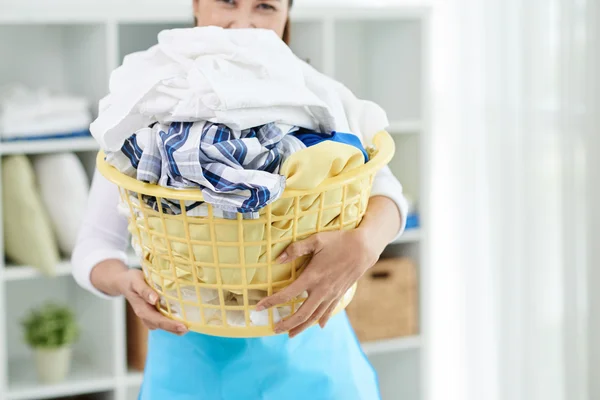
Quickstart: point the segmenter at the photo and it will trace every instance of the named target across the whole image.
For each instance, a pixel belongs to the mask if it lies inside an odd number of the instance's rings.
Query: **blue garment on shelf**
[[[344,311],[331,319],[325,329],[315,325],[291,340],[285,335],[248,339],[226,338],[190,333],[182,337],[161,330],[150,331],[147,358],[139,400],[307,400],[376,400],[380,398],[376,374],[361,349]]]
[[[93,138],[88,128],[81,131],[60,133],[48,134],[34,135],[11,137],[7,137],[2,139],[3,142],[32,141],[36,141],[58,139],[62,139],[77,138],[86,137]]]
[[[334,131],[330,133],[320,133],[303,129],[302,128],[292,134],[301,141],[307,147],[313,146],[326,140],[330,140],[335,142],[347,144],[356,147],[361,150],[365,158],[365,163],[367,163],[369,159],[368,155],[361,142],[358,136],[348,133],[343,133]]]
[[[407,219],[405,229],[411,229],[418,228],[420,225],[420,221],[419,214],[415,213],[414,213],[407,215]]]

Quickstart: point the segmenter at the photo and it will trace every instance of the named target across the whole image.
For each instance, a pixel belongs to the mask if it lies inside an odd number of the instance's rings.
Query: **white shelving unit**
[[[31,267],[7,265],[2,258],[0,262],[0,308],[5,316],[0,321],[0,399],[15,400],[53,399],[78,394],[95,394],[98,399],[135,400],[143,378],[142,373],[129,371],[126,361],[125,304],[123,299],[102,300],[79,288],[70,275],[71,267],[66,261],[57,266],[57,275],[48,279]],[[376,102],[386,109],[397,147],[397,153],[390,166],[402,182],[407,193],[419,203],[424,199],[427,173],[428,83],[426,74],[429,21],[429,7],[414,1],[395,7],[302,7],[301,0],[292,13],[292,49],[318,69],[344,83],[359,96]],[[119,65],[125,54],[148,47],[156,42],[156,34],[163,29],[188,26],[192,23],[191,0],[56,0],[49,2],[38,0],[4,0],[0,5],[0,85],[17,81],[33,86],[42,86],[86,96],[95,103],[106,94],[110,72]],[[19,322],[29,309],[49,299],[67,302],[73,306],[84,329],[81,339],[74,349],[74,366],[68,380],[58,385],[40,386],[35,378],[31,353],[23,342]],[[372,361],[379,375],[384,400],[419,400],[421,396],[421,360],[423,349],[423,337],[417,336],[363,344],[364,352]],[[91,175],[97,144],[92,138],[37,142],[0,143],[0,155],[58,152],[75,152],[84,160]],[[405,254],[415,258],[420,266],[421,292],[426,290],[426,264],[422,256],[426,229],[426,225],[409,231],[387,250],[392,254]],[[421,209],[421,222],[427,222],[426,210]]]
[[[399,338],[366,343],[362,344],[363,351],[366,355],[371,357],[380,354],[388,354],[408,350],[418,349],[421,347],[422,343],[420,336],[413,336],[411,337]]]

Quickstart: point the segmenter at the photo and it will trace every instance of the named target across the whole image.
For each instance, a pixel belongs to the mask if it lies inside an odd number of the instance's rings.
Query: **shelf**
[[[409,121],[392,121],[387,129],[390,134],[416,134],[420,133],[423,129],[423,124],[420,120]]]
[[[108,21],[115,21],[119,23],[142,23],[165,22],[190,23],[192,12],[191,1],[172,1],[168,3],[147,5],[138,8],[134,2],[131,6],[119,3],[114,6],[103,4],[97,4],[71,2],[68,7],[45,6],[41,2],[34,13],[27,4],[23,7],[9,5],[8,9],[0,7],[0,23],[16,24],[21,23],[96,23]],[[310,5],[304,6],[297,4],[292,11],[292,21],[319,20],[328,18],[349,19],[385,19],[418,19],[429,14],[428,6],[423,0],[402,0],[401,4],[392,7],[364,6],[364,3],[356,4],[350,4],[343,2],[344,7]]]
[[[6,265],[4,273],[4,281],[14,281],[32,279],[41,278],[45,277],[37,268],[28,266],[10,265]],[[56,277],[69,275],[71,272],[71,264],[67,261],[63,261],[56,266]]]
[[[35,267],[15,265],[6,265],[4,272],[4,281],[17,281],[44,278],[47,277],[38,271]],[[72,270],[71,263],[67,260],[66,260],[59,263],[56,267],[56,272],[55,277],[67,276],[71,274]],[[139,260],[135,254],[130,253],[128,256],[128,266],[139,266]]]
[[[115,387],[115,380],[109,376],[102,376],[93,367],[74,358],[71,367],[70,374],[64,382],[51,385],[44,385],[39,383],[36,376],[35,368],[33,358],[29,359],[9,360],[9,392],[6,400],[44,399],[81,394],[100,392],[110,390]]]
[[[143,373],[139,371],[131,370],[130,370],[127,375],[125,382],[127,386],[133,386],[131,387],[141,386],[143,379]]]
[[[408,337],[389,339],[372,342],[362,343],[362,347],[365,354],[369,356],[380,354],[416,349],[420,348],[422,343],[420,335]]]
[[[414,243],[420,241],[421,239],[421,230],[419,229],[408,229],[395,241],[391,243],[393,244]]]
[[[94,151],[100,149],[96,141],[93,137],[85,138],[74,138],[56,139],[14,142],[0,142],[0,155],[17,154],[35,154],[61,152]]]

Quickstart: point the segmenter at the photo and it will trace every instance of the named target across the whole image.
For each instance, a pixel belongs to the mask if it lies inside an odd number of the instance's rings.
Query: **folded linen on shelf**
[[[88,100],[82,97],[70,95],[54,93],[44,88],[34,90],[22,85],[14,84],[0,89],[0,137],[4,140],[39,139],[60,137],[89,135],[89,126],[92,120]]]

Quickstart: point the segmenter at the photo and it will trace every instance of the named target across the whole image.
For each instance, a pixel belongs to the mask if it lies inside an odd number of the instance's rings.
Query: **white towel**
[[[43,136],[62,135],[72,133],[77,133],[88,130],[91,122],[91,116],[82,113],[70,115],[58,115],[48,118],[23,118],[20,120],[12,122],[6,120],[2,123],[1,134],[4,139],[21,138]]]
[[[89,111],[89,101],[83,97],[58,93],[51,91],[46,88],[32,89],[20,84],[16,83],[0,87],[0,109],[4,117],[13,120],[17,120],[23,118],[38,118],[77,113],[85,113]]]
[[[0,88],[0,133],[4,139],[12,138],[59,134],[61,135],[84,131],[88,129],[92,119],[88,100],[82,97],[52,92],[45,88],[34,90],[20,84],[13,84]]]
[[[375,104],[357,99],[347,88],[318,72],[296,56],[273,31],[260,29],[225,29],[217,27],[192,28],[167,30],[158,33],[158,44],[145,51],[130,54],[125,58],[124,63],[111,74],[109,94],[100,102],[99,117],[91,125],[91,131],[104,150],[117,151],[132,133],[153,123],[188,122],[203,120],[224,124],[238,131],[270,123],[277,122],[323,132],[340,131],[353,133],[360,136],[373,134],[389,125],[385,112]]]

